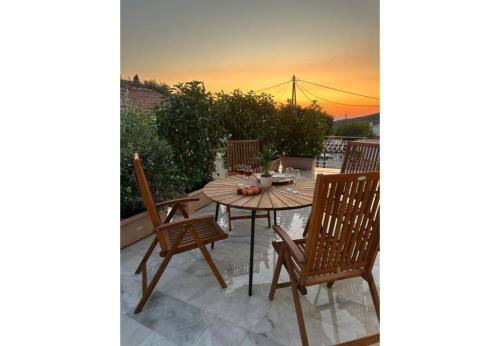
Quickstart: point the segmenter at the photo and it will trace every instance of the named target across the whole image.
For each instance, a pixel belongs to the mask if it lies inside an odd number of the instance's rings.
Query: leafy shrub
[[[125,218],[140,212],[145,209],[138,187],[133,166],[133,156],[136,151],[140,154],[144,169],[150,183],[155,200],[168,199],[184,191],[184,179],[178,172],[178,168],[171,149],[165,140],[159,139],[156,120],[154,114],[142,112],[136,109],[129,108],[121,113],[121,134],[120,151],[121,165],[120,178],[121,218]]]
[[[296,112],[291,104],[280,106],[278,113],[277,120],[279,124],[278,132],[275,141],[276,146],[280,152],[282,152],[289,156],[304,157],[316,157],[322,152],[323,148],[324,137],[328,134],[331,118],[325,113],[321,109],[316,103],[312,103],[311,105],[305,108],[298,106]]]
[[[263,171],[263,176],[270,176],[269,172],[272,160],[272,153],[271,149],[267,146],[263,146],[262,151],[260,155],[260,159]]]
[[[259,94],[251,92],[245,94],[237,89],[231,94],[218,93],[214,106],[214,111],[218,114],[227,137],[233,139],[258,139],[262,145],[268,145],[279,152],[284,152],[288,155],[314,157],[322,152],[324,136],[328,134],[332,122],[330,117],[321,111],[320,107],[315,102],[305,109],[298,106],[297,114],[291,104],[277,106],[271,95],[263,93]]]
[[[132,160],[134,152],[139,152],[156,199],[167,199],[181,193],[195,190],[202,187],[210,180],[215,169],[215,158],[222,145],[224,139],[257,139],[273,152],[283,153],[290,156],[316,157],[322,152],[324,136],[328,134],[332,122],[330,117],[315,103],[305,108],[298,106],[297,113],[291,104],[277,106],[270,94],[243,93],[237,89],[231,94],[218,93],[215,98],[206,91],[202,82],[179,83],[172,89],[163,84],[157,84],[153,81],[141,83],[138,76],[130,84],[150,87],[166,94],[166,100],[151,114],[128,108],[121,115],[121,217],[127,217],[143,210],[143,202],[137,186]]]
[[[271,95],[263,93],[259,94],[252,92],[245,94],[238,90],[234,90],[233,94],[218,93],[214,106],[214,111],[221,120],[221,124],[227,137],[234,140],[243,139],[257,139],[264,145],[273,143],[277,128],[275,120],[276,110],[275,104]]]
[[[355,122],[346,124],[340,126],[334,130],[334,135],[339,136],[343,136],[350,137],[348,136],[357,137],[371,137],[372,133],[369,122]]]
[[[170,144],[181,175],[186,178],[186,187],[189,192],[202,187],[212,179],[212,174],[215,168],[214,164],[217,151],[220,145],[220,139],[223,135],[217,113],[212,111],[213,99],[211,94],[206,91],[202,82],[194,81],[186,83],[178,83],[167,97],[165,102],[155,111],[160,136]]]

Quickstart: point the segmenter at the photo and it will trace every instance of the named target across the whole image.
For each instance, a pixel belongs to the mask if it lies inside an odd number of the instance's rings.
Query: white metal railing
[[[322,154],[316,160],[316,167],[333,168],[340,168],[347,146],[348,141],[361,140],[366,140],[366,137],[344,136],[327,136],[324,141],[323,150]]]

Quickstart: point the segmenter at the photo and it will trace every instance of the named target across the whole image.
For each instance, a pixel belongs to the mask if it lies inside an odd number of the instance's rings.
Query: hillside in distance
[[[353,123],[362,122],[371,122],[375,125],[380,123],[380,113],[375,113],[370,115],[357,117],[353,118],[334,120],[333,128],[336,128],[342,125]]]

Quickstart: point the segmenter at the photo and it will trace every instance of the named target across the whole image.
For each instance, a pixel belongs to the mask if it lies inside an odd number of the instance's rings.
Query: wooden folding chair
[[[213,273],[222,288],[227,287],[223,279],[204,244],[212,243],[216,241],[226,239],[227,236],[211,216],[189,217],[184,205],[184,203],[198,200],[197,198],[185,198],[155,203],[146,177],[144,173],[138,153],[135,153],[133,161],[139,187],[149,216],[154,228],[155,237],[139,265],[135,273],[138,274],[142,271],[142,283],[143,295],[135,310],[135,314],[141,312],[169,262],[173,255],[194,249],[199,248]],[[159,242],[161,250],[159,254],[163,259],[158,269],[148,285],[147,278],[147,269],[146,264],[154,249]],[[158,209],[167,206],[172,208],[162,223]],[[181,212],[184,218],[179,220],[171,221],[177,209]]]
[[[236,175],[237,167],[240,165],[248,165],[252,166],[255,172],[261,172],[261,166],[259,160],[259,140],[229,140],[227,144],[227,175]],[[231,208],[227,206],[229,231],[232,231],[232,220],[246,219],[250,219],[251,215],[245,216],[231,216]],[[266,214],[257,214],[255,218],[267,218],[269,229],[271,226],[270,211],[267,211]]]
[[[278,225],[272,227],[283,241],[273,242],[273,246],[278,253],[278,258],[268,299],[273,300],[276,289],[291,286],[303,346],[308,345],[308,341],[298,292],[306,294],[306,286],[327,283],[330,288],[335,281],[356,277],[362,277],[368,282],[377,315],[379,319],[379,297],[372,273],[372,268],[376,259],[379,242],[379,203],[380,191],[379,172],[366,172],[330,175],[319,174],[317,177],[307,238],[294,240]],[[378,334],[358,340],[352,344],[366,345],[378,341]],[[277,283],[283,265],[290,275],[290,281],[285,283]]]
[[[351,173],[375,171],[380,171],[380,148],[379,143],[348,141],[346,152],[342,164],[340,173]]]
[[[348,141],[347,148],[343,160],[340,173],[354,173],[376,171],[380,171],[380,148],[379,143],[369,142],[362,142]],[[305,237],[307,233],[309,224],[309,220],[308,220],[302,235]]]

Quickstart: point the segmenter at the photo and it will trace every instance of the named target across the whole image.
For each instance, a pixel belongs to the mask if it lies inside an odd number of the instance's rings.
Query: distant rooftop
[[[164,100],[165,96],[158,92],[151,89],[129,86],[121,86],[120,90],[121,108],[122,110],[126,104],[126,100],[128,100],[128,104],[147,112],[151,111]]]

